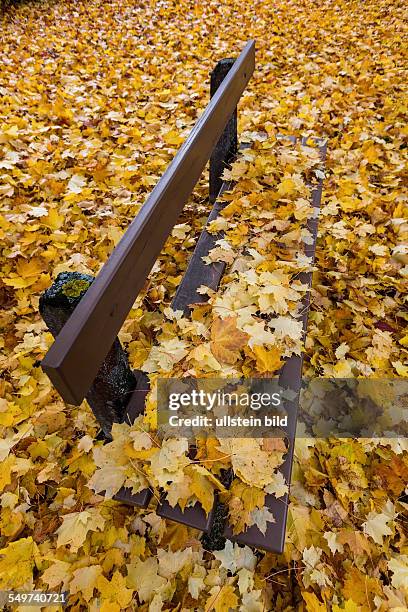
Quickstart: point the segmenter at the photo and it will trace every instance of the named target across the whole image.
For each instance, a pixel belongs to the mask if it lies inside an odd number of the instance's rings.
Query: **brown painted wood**
[[[214,506],[206,516],[206,514],[200,503],[196,503],[194,506],[188,507],[183,511],[178,504],[174,507],[171,506],[168,501],[163,500],[157,508],[157,513],[160,517],[172,520],[200,530],[206,532],[210,529],[214,511]]]
[[[275,518],[275,523],[267,523],[267,529],[265,535],[255,526],[251,527],[244,533],[233,536],[231,527],[227,526],[224,532],[225,537],[243,544],[276,553],[281,553],[284,548],[288,508],[289,504],[289,495],[285,494],[281,499],[271,495],[266,495],[265,504]],[[286,481],[290,487],[298,409],[298,397],[294,401],[284,403],[288,414],[288,428],[289,449],[284,462],[280,469],[284,476]],[[279,375],[280,386],[290,389],[299,395],[302,381],[303,354],[290,357],[285,363]],[[302,302],[302,315],[300,319],[303,324],[303,341],[306,337],[310,301],[310,291],[312,283],[312,272],[299,273],[299,280],[309,287]],[[307,226],[313,237],[313,244],[304,246],[304,252],[314,263],[317,237],[318,218],[308,219]],[[319,180],[317,187],[312,190],[312,204],[314,208],[320,209],[322,193],[323,180]],[[327,146],[325,141],[316,139],[319,146],[321,159],[325,162]],[[301,143],[305,145],[307,139],[303,138]],[[290,141],[295,142],[295,138],[291,137]]]
[[[136,494],[132,493],[130,488],[125,488],[123,486],[113,498],[116,501],[129,505],[131,505],[143,508],[147,507],[152,497],[152,493],[149,489],[145,489],[140,492]]]
[[[173,160],[91,286],[49,350],[42,362],[42,367],[66,402],[79,405],[89,390],[103,360],[110,349],[122,325],[156,260],[182,209],[191,193],[253,72],[255,64],[255,41],[248,42],[204,112]]]
[[[208,296],[204,294],[200,294],[196,291],[202,284],[212,289],[217,290],[218,286],[226,267],[225,262],[214,262],[210,264],[206,264],[201,258],[207,256],[211,250],[216,246],[215,242],[223,237],[225,232],[221,231],[216,234],[211,234],[206,231],[208,224],[219,216],[222,210],[228,203],[224,202],[215,201],[213,208],[207,220],[206,224],[200,236],[194,251],[190,259],[186,270],[172,302],[172,310],[182,310],[187,317],[190,312],[190,306],[195,303],[208,301]],[[234,181],[223,181],[217,197],[220,197],[223,193],[232,189],[234,185]],[[240,145],[240,151],[250,147],[250,143],[244,143]]]
[[[201,257],[207,256],[210,250],[216,246],[214,242],[223,237],[224,232],[220,232],[216,234],[209,234],[205,227],[200,236],[178,289],[172,302],[172,310],[182,310],[186,316],[189,314],[191,305],[199,302],[206,302],[209,296],[197,293],[197,289],[203,284],[211,289],[216,290],[224,272],[226,266],[225,262],[214,262],[210,264],[205,264]],[[218,217],[221,211],[226,205],[226,203],[216,202],[208,218],[206,226]],[[227,182],[223,182],[219,196],[225,191],[231,188],[231,183]]]

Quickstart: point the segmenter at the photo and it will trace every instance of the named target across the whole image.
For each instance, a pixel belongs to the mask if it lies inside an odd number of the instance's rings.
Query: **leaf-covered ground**
[[[407,256],[406,157],[406,9],[403,2],[234,2],[56,2],[22,3],[2,16],[0,91],[0,235],[1,239],[0,440],[0,588],[68,589],[71,610],[212,610],[405,611],[408,605],[407,491],[408,449],[405,440],[297,440],[286,547],[283,555],[261,554],[227,543],[223,552],[205,552],[196,531],[160,519],[155,512],[156,497],[147,511],[136,510],[98,495],[109,476],[108,497],[126,479],[137,486],[166,487],[171,501],[211,503],[220,468],[233,466],[236,477],[226,500],[234,523],[266,525],[271,518],[261,510],[265,491],[281,497],[286,487],[272,471],[280,464],[282,450],[249,440],[243,445],[201,446],[196,462],[190,462],[182,442],[165,447],[137,427],[117,426],[111,446],[93,442],[99,428],[86,402],[80,407],[65,406],[38,365],[52,340],[38,314],[38,298],[61,270],[97,273],[208,101],[208,74],[219,58],[237,55],[249,38],[256,39],[256,71],[239,105],[239,131],[252,145],[231,170],[238,183],[213,230],[226,232],[213,257],[229,264],[220,291],[194,313],[192,324],[167,309],[208,212],[206,176],[198,185],[121,332],[133,366],[147,370],[153,384],[158,375],[233,373],[270,375],[287,355],[301,349],[295,318],[302,289],[293,270],[309,264],[293,246],[308,238],[303,226],[309,213],[307,184],[321,167],[311,145],[306,151],[276,140],[276,134],[311,135],[328,139],[328,157],[304,372],[316,376],[390,378],[407,376],[406,294]],[[149,400],[145,428],[154,426],[153,402]]]

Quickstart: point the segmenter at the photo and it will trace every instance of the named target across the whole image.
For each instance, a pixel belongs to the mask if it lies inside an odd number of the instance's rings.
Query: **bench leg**
[[[128,362],[128,356],[117,337],[101,366],[86,398],[106,438],[111,439],[111,430],[113,422],[120,422],[124,420],[126,408],[136,384],[136,380]],[[40,313],[50,332],[56,337],[59,333],[95,278],[91,276],[74,272],[60,273],[51,287],[44,292],[40,299]]]
[[[215,202],[221,189],[222,181],[221,177],[224,170],[236,154],[238,145],[237,126],[237,110],[236,107],[212,153],[210,160],[209,185],[209,200],[212,205]],[[212,98],[233,65],[234,59],[227,58],[219,61],[211,74],[210,96]]]

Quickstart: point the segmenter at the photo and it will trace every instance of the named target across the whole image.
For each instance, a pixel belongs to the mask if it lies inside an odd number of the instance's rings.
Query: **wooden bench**
[[[175,157],[95,279],[78,273],[62,273],[40,299],[40,311],[55,340],[42,362],[42,367],[64,400],[70,404],[78,405],[86,398],[101,426],[105,438],[109,439],[113,422],[131,422],[143,412],[149,379],[141,371],[132,371],[117,335],[203,170],[210,158],[210,202],[214,205],[208,221],[215,220],[223,206],[216,198],[233,185],[221,179],[222,172],[237,153],[237,104],[255,68],[255,44],[250,40],[236,60],[220,60],[211,75],[211,100]],[[196,291],[202,284],[216,290],[226,266],[221,262],[205,265],[202,259],[214,245],[216,238],[204,230],[200,237],[172,303],[172,308],[188,315],[191,304],[206,299]],[[276,552],[283,551],[287,514],[288,496],[278,499],[270,494],[265,500],[276,519],[264,535],[254,526],[234,537],[229,526],[225,526],[224,536],[252,546]],[[207,516],[199,503],[182,511],[178,506],[174,508],[163,499],[156,511],[161,516],[210,533],[219,502]],[[279,375],[283,385],[297,391],[301,384],[302,357],[294,356],[286,362]],[[289,411],[289,448],[282,470],[286,480],[290,482],[296,424],[297,402],[293,401]],[[135,495],[123,488],[114,496],[117,501],[145,508],[153,495],[149,488]],[[313,218],[307,224],[314,237],[314,245],[306,245],[306,255],[314,257],[317,227],[317,219]],[[306,333],[310,291],[303,301],[303,328]],[[313,192],[313,206],[320,207],[322,181]],[[300,274],[301,281],[311,286],[311,273]],[[320,151],[323,159],[326,146],[321,144]]]

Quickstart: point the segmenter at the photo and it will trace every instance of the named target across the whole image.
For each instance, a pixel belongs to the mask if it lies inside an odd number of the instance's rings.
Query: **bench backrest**
[[[255,41],[249,41],[229,71],[189,135],[103,267],[48,351],[42,362],[42,367],[65,401],[72,404],[79,404],[85,397],[144,283],[195,186],[238,102],[254,70],[255,64]]]

